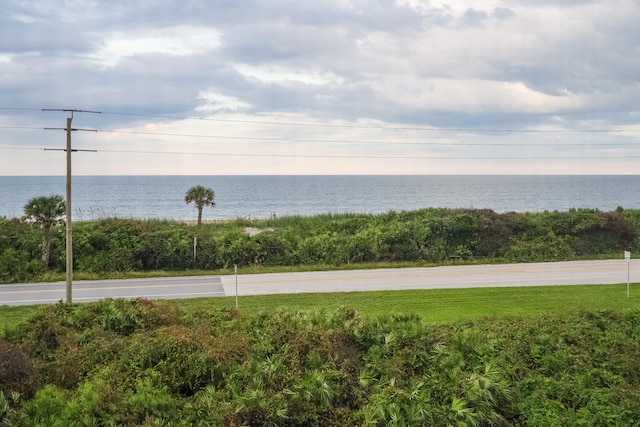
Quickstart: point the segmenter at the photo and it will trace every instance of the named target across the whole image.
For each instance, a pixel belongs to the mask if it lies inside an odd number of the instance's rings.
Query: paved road
[[[238,295],[278,294],[288,293],[424,289],[587,284],[610,284],[627,282],[627,263],[623,260],[587,261],[497,265],[449,266],[444,267],[389,269],[243,275],[237,276]],[[86,302],[108,297],[117,298],[145,297],[152,299],[188,298],[204,296],[232,296],[236,294],[236,276],[211,276],[85,281],[74,281],[73,302]],[[0,305],[25,305],[57,302],[65,299],[65,282],[41,284],[0,285]],[[629,262],[630,282],[640,282],[640,259]]]
[[[83,302],[94,301],[105,298],[125,298],[144,297],[154,299],[191,298],[205,296],[226,296],[219,276],[198,276],[196,277],[155,278],[118,280],[73,281],[73,302]],[[66,282],[54,282],[52,283],[36,283],[12,285],[0,285],[0,305],[27,305],[53,303],[66,298]]]

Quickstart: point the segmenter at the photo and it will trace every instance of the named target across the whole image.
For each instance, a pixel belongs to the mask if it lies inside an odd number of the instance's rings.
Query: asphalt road
[[[622,260],[588,261],[495,265],[449,266],[426,268],[415,268],[286,273],[237,275],[237,294],[241,296],[248,295],[298,293],[392,290],[488,287],[627,283],[628,274],[631,282],[640,282],[640,259],[627,262]],[[104,298],[122,298],[145,297],[151,299],[189,298],[207,296],[236,296],[236,275],[210,276],[84,281],[75,281],[73,288],[73,302],[95,301]],[[65,298],[65,282],[0,285],[0,305],[26,305],[54,303]]]

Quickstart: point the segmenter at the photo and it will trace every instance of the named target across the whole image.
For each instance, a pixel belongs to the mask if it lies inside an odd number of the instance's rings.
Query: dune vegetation
[[[137,273],[177,272],[184,273],[226,271],[235,264],[242,268],[285,269],[350,268],[371,265],[429,265],[456,262],[522,262],[591,259],[619,256],[623,250],[635,250],[638,246],[637,238],[640,227],[640,210],[619,209],[610,213],[589,209],[531,213],[499,213],[489,210],[459,209],[436,209],[378,214],[328,214],[309,217],[297,216],[248,221],[240,219],[197,226],[174,221],[141,220],[114,218],[74,223],[74,269],[79,278],[133,275]],[[41,257],[42,229],[35,224],[16,219],[0,219],[0,283],[6,283],[60,279],[65,269],[65,235],[61,226],[51,232],[47,263]]]
[[[354,309],[279,310],[253,313],[232,309],[184,310],[167,303],[138,300],[106,300],[96,303],[76,305],[60,304],[42,307],[30,320],[0,338],[0,425],[35,426],[242,426],[372,426],[478,426],[501,425],[530,426],[630,426],[640,418],[640,311],[606,311],[530,317],[501,317],[449,323],[426,323],[420,316],[397,313],[373,317],[362,316]]]
[[[622,287],[562,287],[544,292],[535,287],[517,295],[510,289],[392,292],[334,296],[297,295],[295,303],[285,295],[244,298],[240,310],[229,307],[229,299],[174,302],[108,299],[95,303],[8,309],[0,345],[0,426],[509,426],[628,426],[640,419],[640,314],[633,298],[616,299]],[[443,264],[463,262],[521,262],[605,258],[638,248],[639,210],[602,211],[585,209],[556,212],[498,214],[489,210],[429,209],[376,215],[347,214],[232,221],[195,226],[172,221],[153,221],[115,218],[76,223],[74,227],[74,258],[76,273],[96,276],[166,274],[223,271],[236,264],[245,269],[300,269]],[[42,229],[20,219],[0,219],[0,281],[7,283],[52,278],[64,271],[64,232],[52,229],[47,262],[41,256]],[[428,292],[430,302],[415,303]]]

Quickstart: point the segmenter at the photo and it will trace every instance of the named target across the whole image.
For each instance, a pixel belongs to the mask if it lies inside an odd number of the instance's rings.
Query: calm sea
[[[205,208],[204,219],[229,219],[241,217],[268,218],[272,212],[279,216],[353,212],[364,213],[411,210],[429,207],[468,208],[489,208],[498,212],[517,211],[567,210],[571,208],[595,208],[608,211],[620,206],[627,208],[640,208],[640,176],[420,176],[77,176],[73,178],[72,210],[75,220],[87,220],[113,216],[130,218],[193,219],[197,216],[195,207],[184,203],[184,195],[189,188],[196,185],[211,187],[215,192],[216,208]],[[18,217],[22,215],[24,205],[31,197],[58,194],[65,197],[65,176],[46,176],[0,177],[0,217]]]

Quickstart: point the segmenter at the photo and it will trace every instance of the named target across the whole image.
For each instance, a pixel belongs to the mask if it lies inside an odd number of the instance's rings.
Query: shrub
[[[0,390],[6,393],[7,397],[14,391],[27,398],[31,397],[40,386],[39,376],[33,362],[26,352],[20,349],[19,346],[10,344],[0,337]]]
[[[446,263],[453,257],[474,258],[487,258],[500,261],[552,261],[598,257],[636,248],[640,223],[640,211],[619,209],[613,212],[602,212],[592,209],[574,209],[564,212],[516,213],[499,213],[486,209],[425,209],[409,212],[390,212],[378,215],[362,214],[327,214],[310,217],[286,217],[260,221],[237,220],[225,223],[207,224],[197,227],[170,221],[150,221],[113,218],[77,223],[74,234],[74,259],[76,271],[94,273],[163,270],[174,271],[227,268],[235,264],[240,266],[317,264],[340,265],[357,263],[419,261]],[[45,274],[48,268],[40,260],[40,237],[37,229],[17,220],[0,219],[0,282],[29,281]],[[65,271],[64,234],[61,230],[52,237],[50,267],[59,272]],[[260,228],[262,232],[250,237],[243,228],[249,225]],[[197,237],[197,257],[193,255],[193,239]]]
[[[0,420],[19,421],[21,425],[121,425],[125,426],[169,424],[188,425],[332,425],[374,423],[385,425],[632,425],[640,416],[639,363],[640,312],[585,312],[571,315],[524,318],[485,319],[447,325],[428,325],[417,316],[395,313],[372,319],[361,317],[352,309],[244,313],[229,309],[187,312],[146,300],[110,300],[82,305],[59,304],[46,307],[0,342],[0,389],[25,392],[19,403],[0,393]]]

